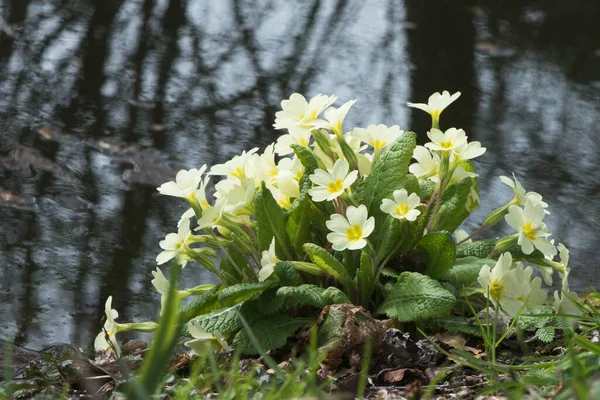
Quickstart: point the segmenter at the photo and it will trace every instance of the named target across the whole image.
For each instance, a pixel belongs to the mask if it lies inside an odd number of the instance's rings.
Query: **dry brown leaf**
[[[385,372],[383,376],[384,380],[388,383],[397,383],[402,382],[406,375],[413,375],[412,377],[420,380],[425,378],[424,374],[419,369],[411,368],[401,368]]]

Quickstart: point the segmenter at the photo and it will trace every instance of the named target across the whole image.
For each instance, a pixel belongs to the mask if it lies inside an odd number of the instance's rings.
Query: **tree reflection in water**
[[[154,188],[181,168],[221,162],[244,149],[266,145],[278,137],[271,125],[280,100],[295,92],[337,94],[343,100],[359,98],[348,124],[387,123],[419,130],[423,141],[427,115],[405,108],[406,100],[424,101],[431,92],[446,89],[464,93],[442,123],[463,127],[489,148],[480,165],[482,198],[489,202],[476,213],[475,222],[510,196],[494,176],[515,172],[528,189],[543,192],[551,206],[550,228],[572,249],[573,282],[581,288],[598,281],[594,272],[597,230],[600,151],[593,130],[598,121],[599,35],[594,25],[600,16],[600,5],[590,2],[497,1],[482,9],[474,1],[360,0],[315,1],[109,0],[84,1],[4,0],[0,5],[0,113],[3,123],[0,144],[0,314],[6,323],[0,327],[0,336],[36,347],[52,341],[68,341],[87,346],[99,326],[105,298],[112,293],[123,320],[153,318],[158,304],[149,283],[159,240],[172,229],[185,205],[158,196]],[[185,269],[183,279],[191,285],[208,277],[194,267]],[[500,235],[502,226],[490,233]]]

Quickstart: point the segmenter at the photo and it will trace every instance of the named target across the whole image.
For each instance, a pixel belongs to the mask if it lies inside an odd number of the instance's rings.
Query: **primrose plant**
[[[464,130],[452,127],[441,130],[440,113],[461,95],[446,92],[432,94],[427,104],[407,104],[431,114],[432,124],[426,145],[418,147],[416,133],[381,124],[349,129],[343,123],[355,100],[334,107],[338,97],[319,94],[309,100],[297,93],[281,102],[282,110],[276,113],[274,128],[285,133],[261,152],[256,148],[245,151],[222,164],[179,172],[173,180],[157,188],[161,194],[182,199],[189,207],[177,224],[177,233],[169,233],[159,244],[163,251],[156,258],[158,266],[171,262],[184,266],[195,263],[212,273],[219,282],[176,291],[179,298],[192,297],[179,311],[185,334],[195,346],[204,339],[251,354],[257,351],[244,326],[246,322],[264,350],[282,347],[298,329],[313,324],[323,308],[336,303],[350,303],[361,306],[372,313],[405,322],[444,318],[468,296],[474,296],[511,317],[543,305],[547,301],[540,277],[532,278],[534,265],[548,285],[555,270],[562,276],[562,291],[554,293],[556,313],[569,309],[568,272],[568,250],[560,243],[560,260],[553,260],[557,252],[543,219],[548,212],[540,194],[526,191],[516,178],[500,177],[514,192],[514,199],[491,213],[477,230],[470,234],[456,230],[479,205],[478,175],[472,161],[487,151],[478,141],[470,141]],[[153,323],[119,324],[108,300],[106,325],[96,341],[96,349],[119,348],[114,336],[119,331],[136,329],[153,330]],[[504,220],[515,233],[499,239],[471,240],[486,229]],[[163,298],[171,285],[158,267],[151,282]]]

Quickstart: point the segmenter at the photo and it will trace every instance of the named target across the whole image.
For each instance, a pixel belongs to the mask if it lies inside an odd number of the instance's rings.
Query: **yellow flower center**
[[[434,119],[439,120],[440,115],[442,110],[438,109],[435,109],[430,111],[430,114]]]
[[[200,204],[200,207],[204,210],[208,209],[210,206],[210,205],[205,198]]]
[[[275,177],[278,173],[278,168],[275,167],[270,170],[269,174],[271,177]]]
[[[452,141],[444,141],[440,143],[440,147],[444,148],[445,149],[449,149],[453,147],[453,145]]]
[[[380,139],[376,139],[370,143],[373,147],[375,149],[382,150],[387,144],[386,142]]]
[[[244,168],[242,167],[236,167],[232,174],[234,176],[240,179],[244,177],[245,173]]]
[[[299,145],[304,147],[308,147],[308,140],[305,138],[301,138],[298,142]]]
[[[536,231],[533,227],[531,223],[532,222],[528,222],[524,224],[522,229],[523,233],[529,240],[534,241],[538,238],[537,237]]]
[[[342,121],[340,121],[331,126],[332,131],[337,135],[339,136],[342,135]]]
[[[395,213],[400,216],[404,216],[409,212],[409,208],[407,204],[403,203],[399,204],[398,204],[395,209]]]
[[[362,239],[363,235],[363,231],[361,226],[356,224],[348,228],[346,232],[348,240],[353,242],[354,241],[358,241]]]
[[[505,287],[503,283],[501,283],[499,278],[495,278],[491,283],[489,287],[489,291],[490,295],[494,300],[499,301],[500,301],[501,298],[505,289]]]
[[[329,183],[328,188],[329,193],[335,193],[340,191],[343,190],[343,182],[341,179],[337,179],[337,180],[331,183]]]
[[[277,202],[281,208],[288,210],[291,206],[290,198],[287,196],[283,196],[285,197],[280,198]]]

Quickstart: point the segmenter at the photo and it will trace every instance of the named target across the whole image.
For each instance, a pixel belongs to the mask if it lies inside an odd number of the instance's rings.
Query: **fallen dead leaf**
[[[407,380],[409,377],[412,378],[411,383],[415,379],[424,380],[426,379],[425,375],[418,369],[412,368],[399,368],[391,371],[387,371],[383,374],[383,378],[385,382],[390,383],[399,383],[403,381],[406,376]]]
[[[477,356],[482,353],[482,350],[466,345],[467,341],[465,337],[461,335],[452,334],[444,332],[445,333],[436,333],[433,337],[443,343],[453,348],[460,350],[464,350],[468,351]]]

